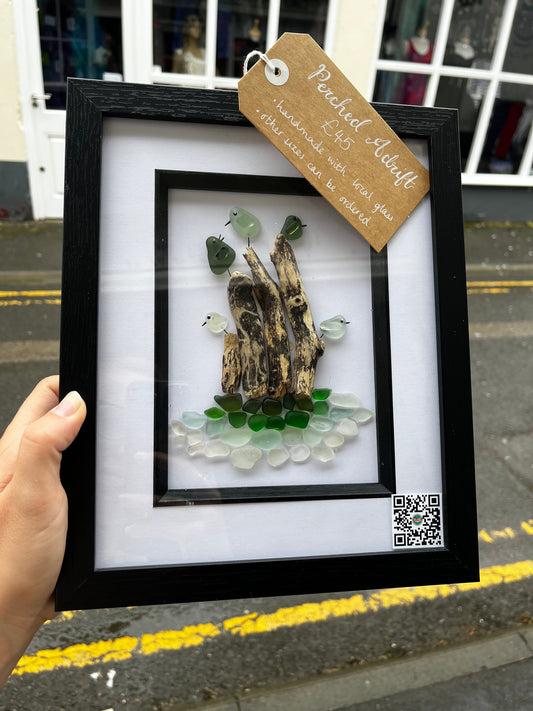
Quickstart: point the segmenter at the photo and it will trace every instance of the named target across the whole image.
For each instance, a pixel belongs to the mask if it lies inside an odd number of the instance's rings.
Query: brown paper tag
[[[239,106],[241,111],[333,206],[376,250],[380,251],[429,190],[429,173],[407,148],[396,134],[363,97],[309,35],[285,33],[266,54],[280,69],[278,76],[262,59],[239,81]]]

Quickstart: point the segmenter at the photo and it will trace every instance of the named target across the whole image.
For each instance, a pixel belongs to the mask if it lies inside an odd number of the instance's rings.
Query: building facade
[[[533,0],[0,0],[0,50],[3,70],[0,103],[0,219],[58,218],[62,216],[66,85],[68,75],[108,80],[227,89],[236,88],[246,55],[255,48],[264,51],[284,32],[310,33],[366,98],[374,101],[458,108],[465,199],[473,215],[492,217],[491,208],[504,196],[499,219],[533,219]]]

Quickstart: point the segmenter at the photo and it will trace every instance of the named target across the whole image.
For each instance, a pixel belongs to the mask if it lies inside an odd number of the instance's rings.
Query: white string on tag
[[[286,64],[282,60],[276,59],[271,59],[265,54],[258,50],[254,50],[246,56],[243,68],[243,77],[248,71],[248,63],[255,55],[265,62],[265,75],[269,82],[277,86],[285,84],[289,76],[289,70]]]

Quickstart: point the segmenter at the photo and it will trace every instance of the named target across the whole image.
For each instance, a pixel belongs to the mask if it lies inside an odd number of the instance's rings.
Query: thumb
[[[72,391],[53,409],[26,427],[21,438],[12,482],[14,491],[28,503],[44,494],[48,488],[55,488],[59,483],[59,468],[62,452],[72,443],[79,431],[86,415],[86,406],[78,392]]]

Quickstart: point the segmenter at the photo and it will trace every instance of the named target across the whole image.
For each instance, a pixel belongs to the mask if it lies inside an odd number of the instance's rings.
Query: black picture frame
[[[95,540],[101,520],[96,493],[97,416],[99,369],[98,340],[100,280],[99,267],[101,227],[105,217],[101,212],[102,148],[105,121],[115,118],[154,123],[154,131],[163,122],[244,127],[251,126],[239,112],[236,92],[125,84],[69,79],[68,87],[60,369],[62,396],[72,389],[80,391],[88,406],[88,417],[77,440],[64,454],[60,475],[69,499],[69,526],[65,557],[56,592],[57,610],[324,592],[471,581],[479,578],[468,334],[457,113],[453,110],[376,104],[375,109],[402,139],[416,139],[427,142],[430,178],[433,266],[442,483],[443,542],[438,547],[401,549],[351,554],[289,556],[170,565],[150,564],[97,568]],[[387,329],[379,328],[377,338],[388,339]],[[395,483],[388,481],[389,492],[393,493]]]

